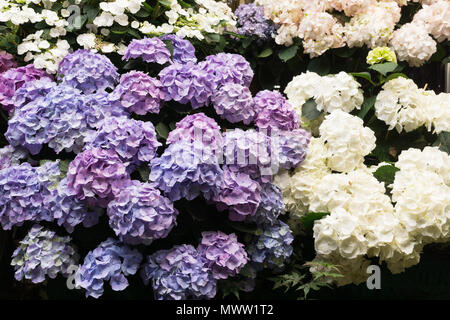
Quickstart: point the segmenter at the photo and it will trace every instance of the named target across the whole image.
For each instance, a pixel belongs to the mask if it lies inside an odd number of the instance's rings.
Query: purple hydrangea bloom
[[[13,165],[19,164],[21,160],[27,157],[27,152],[22,148],[18,147],[16,148],[9,145],[2,148],[0,148],[0,170],[7,168]]]
[[[97,93],[84,95],[84,113],[87,125],[91,128],[99,128],[104,119],[107,119],[113,117],[127,117],[129,116],[128,112],[124,109],[119,100],[116,100],[111,97],[110,94],[104,91],[101,91]]]
[[[255,222],[259,225],[272,225],[276,223],[278,218],[281,214],[285,213],[285,205],[283,201],[283,197],[281,189],[272,183],[267,183],[262,185],[260,193],[261,195],[261,200],[256,212],[255,215],[249,216],[248,217],[247,221]]]
[[[45,229],[39,225],[34,225],[23,240],[21,241],[19,247],[13,252],[11,264],[14,267],[16,280],[20,281],[24,279],[28,279],[35,283],[40,283],[44,281],[46,276],[54,279],[59,273],[65,277],[69,277],[70,273],[69,267],[77,265],[79,257],[76,251],[70,243],[71,237],[61,237],[56,235],[55,232]]]
[[[22,67],[14,68],[0,74],[0,106],[5,110],[11,113],[14,108],[14,100],[13,98],[16,91],[26,83],[31,81],[36,80],[43,78],[47,78],[52,79],[44,70],[37,69],[31,64]]]
[[[253,104],[253,99],[250,91],[247,87],[234,83],[226,83],[215,92],[213,99],[213,105],[218,115],[222,118],[227,120],[232,123],[242,122],[248,126],[254,119],[255,115]]]
[[[277,130],[290,131],[299,128],[298,115],[292,106],[287,102],[285,98],[280,92],[264,90],[258,93],[255,97],[255,108],[257,115],[254,122],[259,129],[264,129],[269,133],[273,130]]]
[[[161,300],[175,300],[198,299],[212,299],[216,294],[216,288],[217,282],[212,276],[211,272],[207,267],[203,258],[193,246],[189,245],[176,246],[169,250],[161,250],[148,257],[141,271],[141,275],[146,285],[151,280],[156,299]]]
[[[272,225],[265,225],[262,229],[262,234],[256,237],[247,248],[247,251],[252,262],[259,264],[265,267],[277,270],[281,269],[292,255],[293,250],[292,243],[294,238],[288,225],[281,221],[279,221]]]
[[[237,172],[241,172],[249,174],[252,179],[265,182],[271,181],[273,173],[272,164],[273,166],[271,147],[271,139],[266,135],[251,129],[246,131],[239,129],[235,129],[224,132],[224,163],[228,166],[230,170]]]
[[[175,63],[163,69],[159,74],[159,75],[166,101],[173,100],[183,104],[191,103],[193,109],[195,109],[209,104],[215,89],[214,75],[204,70],[201,70],[197,64],[190,62],[183,64]]]
[[[150,164],[151,170],[149,179],[155,182],[158,187],[173,201],[183,198],[191,200],[202,194],[207,200],[215,195],[221,183],[223,173],[219,165],[218,160],[211,149],[201,144],[181,140],[176,143],[171,144],[164,152],[161,157],[153,159]]]
[[[52,209],[52,216],[56,221],[58,225],[63,226],[70,233],[74,231],[74,227],[82,223],[84,227],[88,228],[98,223],[100,213],[88,209],[84,203],[76,198],[70,191],[67,186],[67,178],[64,178],[59,184],[51,201]]]
[[[223,180],[218,193],[213,200],[214,200],[219,211],[224,211],[228,209],[229,215],[229,219],[233,221],[244,221],[247,217],[255,215],[256,212],[261,200],[260,189],[259,183],[251,179],[249,175],[243,172],[234,172],[228,169],[225,165],[223,168]]]
[[[122,241],[132,244],[150,244],[154,239],[165,238],[176,224],[176,218],[179,212],[173,207],[173,203],[168,199],[161,195],[160,191],[150,184],[137,181],[133,181],[131,185],[121,191],[115,200],[111,201],[108,206],[107,213],[109,217],[109,224],[116,234]]]
[[[299,166],[303,162],[306,157],[306,153],[311,137],[311,133],[305,130],[301,129],[296,129],[292,131],[284,131],[276,132],[272,137],[275,146],[277,146],[277,155],[279,166],[287,170],[295,168]],[[275,135],[279,133],[279,136]]]
[[[159,113],[162,106],[162,102],[164,101],[164,94],[160,80],[153,78],[142,72],[136,71],[131,71],[121,76],[119,85],[115,89],[111,95],[111,100],[119,100],[122,106],[130,113],[135,113],[140,115],[144,115],[148,113]]]
[[[15,92],[15,94],[13,98],[13,102],[16,110],[29,103],[38,99],[43,99],[51,90],[51,89],[57,85],[52,79],[45,77],[40,79],[27,82]]]
[[[113,150],[107,149],[93,148],[82,152],[76,156],[74,160],[70,163],[67,175],[67,186],[71,193],[81,200],[85,200],[93,206],[97,205],[106,208],[108,203],[114,199],[120,192],[124,188],[129,185],[131,181],[126,169],[126,164],[122,162],[118,154]]]
[[[170,132],[166,142],[167,144],[176,143],[177,141],[184,140],[191,142],[200,143],[212,149],[214,153],[221,154],[223,146],[223,140],[221,130],[219,126],[215,120],[207,116],[203,113],[196,113],[198,114],[188,115],[176,124],[176,128]]]
[[[229,82],[243,85],[249,87],[252,81],[254,73],[248,61],[242,56],[237,54],[223,53],[217,53],[219,54],[207,56],[204,61],[200,62],[199,65],[200,69],[205,70],[208,74],[212,74],[215,80],[216,87],[219,87]]]
[[[237,18],[237,23],[238,33],[242,35],[249,36],[255,36],[263,40],[269,39],[274,31],[274,27],[270,23],[270,21],[265,18],[264,11],[264,7],[256,5],[253,2],[248,4],[242,4],[236,9],[235,14]]]
[[[39,221],[44,220],[51,221],[51,216],[50,209],[47,204],[47,199],[53,195],[49,189],[51,176],[60,174],[58,169],[57,173],[53,163],[48,163],[40,169],[32,166],[26,162],[19,165],[13,165],[7,168],[0,170],[0,224],[4,230],[9,230],[15,225],[21,226],[24,221]]]
[[[110,88],[113,89],[118,80],[119,76],[117,69],[113,64],[106,56],[88,50],[80,49],[72,53],[65,56],[59,65],[57,77],[62,82],[89,94]]]
[[[197,59],[195,55],[195,49],[191,42],[180,37],[174,34],[166,34],[161,39],[165,41],[168,40],[172,42],[173,48],[173,52],[172,59],[174,63],[179,63],[181,64],[191,62],[196,63]]]
[[[43,98],[32,101],[19,109],[9,121],[8,129],[5,136],[11,145],[16,146],[23,146],[29,150],[31,154],[37,154],[41,149],[43,144],[47,144],[58,153],[65,149],[67,151],[79,152],[83,146],[85,137],[89,129],[85,119],[84,98],[80,91],[69,86],[63,85],[59,85],[51,88],[47,95]]]
[[[151,38],[137,39],[132,40],[128,46],[123,56],[123,60],[135,59],[140,57],[143,61],[148,62],[155,62],[162,65],[170,61],[170,52],[166,47],[164,42],[160,39],[156,37]]]
[[[211,271],[214,279],[226,279],[239,273],[243,266],[247,263],[248,259],[246,251],[244,249],[244,245],[238,242],[237,236],[234,233],[229,235],[219,231],[215,232],[203,232],[201,241],[197,249],[200,254],[206,261],[206,265]]]
[[[136,249],[132,249],[116,240],[109,238],[103,242],[95,249],[87,254],[83,263],[77,271],[75,275],[75,285],[86,289],[86,297],[90,296],[97,298],[103,294],[104,290],[104,281],[109,281],[113,291],[123,291],[129,284],[126,276],[136,274],[143,258],[141,254]]]
[[[12,55],[4,51],[0,51],[0,73],[2,73],[12,68],[16,68],[17,66],[17,64]]]
[[[93,132],[90,136],[86,138],[85,150],[93,147],[98,148],[111,149],[117,152],[123,162],[130,163],[137,166],[144,162],[148,162],[155,157],[157,149],[162,144],[157,141],[156,131],[152,123],[121,117],[111,117],[104,120],[101,124],[98,130]]]

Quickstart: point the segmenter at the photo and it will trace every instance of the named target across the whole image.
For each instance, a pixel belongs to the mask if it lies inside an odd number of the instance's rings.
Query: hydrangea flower
[[[48,144],[50,148],[54,149],[56,153],[60,153],[62,150],[79,152],[84,144],[84,138],[87,134],[89,129],[85,120],[83,96],[80,91],[64,84],[52,87],[44,98],[35,100],[20,108],[9,121],[8,128],[5,136],[12,146],[22,146],[28,149],[31,154],[38,154],[44,144]]]
[[[162,40],[156,37],[148,38],[147,37],[142,39],[135,39],[131,41],[124,53],[123,60],[127,60],[139,58],[146,62],[155,62],[162,65],[170,61],[170,53]]]
[[[255,97],[255,104],[254,108],[256,113],[255,121],[255,125],[260,129],[266,130],[269,134],[273,130],[281,130],[290,131],[299,128],[298,115],[294,109],[286,100],[280,92],[264,90],[258,93]]]
[[[20,243],[19,247],[13,252],[11,264],[14,267],[16,280],[20,281],[24,279],[28,279],[35,283],[40,283],[44,281],[47,276],[53,279],[60,273],[67,278],[70,274],[69,267],[77,265],[79,257],[74,247],[70,244],[71,238],[58,236],[52,231],[45,229],[41,226],[36,224],[30,230],[24,239]]]
[[[247,217],[247,221],[251,221],[255,222],[259,225],[274,225],[278,221],[278,217],[286,211],[284,202],[283,201],[283,195],[281,189],[272,183],[267,183],[262,185],[260,190],[261,200],[255,214]]]
[[[12,68],[16,68],[17,66],[17,64],[12,55],[4,51],[0,51],[0,73],[2,73]]]
[[[226,83],[217,90],[214,95],[213,100],[214,107],[218,115],[222,118],[227,120],[232,123],[242,122],[248,125],[252,122],[255,116],[255,113],[253,105],[253,99],[250,91],[247,87],[234,83]]]
[[[164,41],[171,41],[173,47],[173,51],[172,60],[174,63],[178,63],[182,64],[190,62],[196,63],[197,59],[195,55],[195,49],[191,42],[182,38],[177,35],[173,34],[167,34],[160,38]]]
[[[119,76],[117,69],[113,64],[106,56],[88,50],[80,49],[72,53],[65,56],[59,65],[57,77],[62,82],[89,94],[103,90],[108,88],[113,89],[118,80]]]
[[[141,274],[145,284],[152,282],[152,286],[155,293],[155,298],[159,300],[175,300],[198,299],[212,299],[216,294],[216,281],[213,277],[202,256],[192,245],[178,245],[169,250],[161,250],[147,257],[147,261],[143,266]]]
[[[296,129],[291,131],[282,131],[272,134],[273,145],[276,152],[278,165],[282,168],[287,169],[292,169],[298,167],[304,160],[306,156],[307,150],[310,140],[312,136],[308,131],[301,129]]]
[[[168,101],[173,100],[183,104],[191,103],[193,109],[209,104],[215,88],[214,75],[206,71],[199,68],[199,66],[189,61],[188,63],[182,64],[175,63],[163,69],[159,74],[160,80],[162,85],[162,89],[165,95],[165,100]]]
[[[140,244],[138,243],[150,244],[154,239],[165,238],[176,224],[176,218],[179,212],[173,207],[173,203],[168,199],[161,195],[159,190],[149,183],[142,183],[138,181],[134,181],[131,185],[122,190],[117,196],[116,199],[110,202],[107,209],[107,213],[109,217],[109,224],[114,231],[124,242],[132,244]]]
[[[229,219],[233,221],[243,221],[250,216],[254,216],[261,200],[260,187],[259,183],[251,179],[249,175],[243,172],[234,172],[224,165],[223,172],[223,179],[217,195],[213,198],[219,211],[229,210]]]
[[[265,40],[269,39],[274,31],[274,28],[265,17],[264,12],[264,7],[256,5],[253,2],[248,4],[242,4],[238,7],[234,13],[237,18],[237,30],[239,34],[247,36],[254,36],[261,40]]]
[[[164,95],[161,82],[157,79],[153,78],[142,72],[136,71],[131,71],[121,76],[119,85],[114,90],[110,97],[114,100],[119,100],[122,106],[131,113],[135,113],[140,115],[144,115],[148,113],[159,113],[162,103],[164,99]]]
[[[13,98],[13,103],[16,110],[27,104],[38,99],[42,99],[50,92],[52,88],[58,85],[48,77],[44,77],[37,80],[27,82],[16,91]]]
[[[200,143],[212,149],[214,153],[220,154],[222,152],[223,144],[223,140],[221,130],[219,126],[215,120],[207,116],[203,113],[196,113],[198,114],[188,115],[176,124],[176,128],[170,132],[166,141],[167,144],[175,143],[181,140],[185,140],[189,142]]]
[[[367,64],[371,65],[386,62],[397,62],[397,59],[395,53],[390,48],[386,47],[379,47],[372,49],[368,54],[366,60]]]
[[[245,266],[248,260],[247,254],[242,243],[238,242],[237,236],[234,233],[229,235],[219,231],[203,232],[202,235],[201,241],[197,249],[199,253],[206,261],[205,265],[211,270],[213,278],[218,280],[222,279],[226,279],[239,273],[243,266]]]
[[[109,149],[91,148],[77,155],[74,160],[70,163],[67,175],[67,186],[71,193],[81,200],[86,200],[89,204],[104,207],[120,193],[120,191],[130,183],[130,179],[126,169],[126,164],[122,162],[118,154],[113,150]]]
[[[213,153],[211,149],[198,143],[192,143],[182,140],[175,143],[171,144],[164,152],[161,157],[153,159],[150,164],[151,171],[149,179],[155,182],[158,188],[162,190],[172,201],[175,201],[184,198],[191,200],[202,194],[208,200],[217,193],[217,189],[221,182],[223,173],[219,165],[217,157]]]
[[[12,68],[0,74],[0,104],[3,109],[11,113],[14,108],[14,101],[13,99],[15,92],[27,82],[40,79],[45,77],[51,79],[51,76],[44,71],[36,68],[31,64],[22,67]]]
[[[19,164],[21,159],[23,159],[27,157],[27,153],[24,149],[20,148],[15,148],[9,145],[2,148],[0,148],[0,170],[10,167],[10,166]]]
[[[104,120],[113,117],[127,117],[130,115],[121,104],[120,100],[114,98],[108,93],[104,91],[100,91],[100,92],[92,94],[86,94],[83,96],[84,100],[84,113],[86,122],[89,127],[92,128],[98,129]]]
[[[214,78],[216,87],[219,87],[229,82],[239,84],[249,87],[253,79],[254,73],[248,61],[242,56],[237,54],[223,53],[217,53],[219,54],[207,56],[204,61],[200,62],[199,65],[200,69],[205,70],[208,74],[212,74]]]
[[[97,298],[103,294],[104,290],[104,281],[109,281],[113,291],[123,291],[129,284],[126,276],[133,275],[137,272],[143,257],[136,249],[132,249],[116,240],[109,238],[103,242],[95,249],[87,254],[82,264],[75,275],[75,285],[86,289],[86,297],[90,296]]]
[[[111,149],[117,152],[123,162],[130,163],[134,165],[138,165],[142,162],[148,162],[155,157],[157,149],[162,144],[157,141],[156,131],[152,123],[121,117],[109,117],[102,122],[98,130],[93,132],[86,140],[86,149],[94,147],[97,148]]]
[[[262,234],[256,237],[247,248],[247,251],[252,262],[262,265],[265,267],[277,270],[282,268],[291,256],[293,251],[292,243],[294,238],[288,225],[281,221],[279,221],[272,225],[267,225],[263,227]]]

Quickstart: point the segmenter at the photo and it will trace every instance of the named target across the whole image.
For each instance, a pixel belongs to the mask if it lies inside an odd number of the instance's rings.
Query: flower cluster
[[[89,296],[96,298],[100,297],[104,291],[104,281],[109,281],[113,291],[123,291],[129,284],[126,276],[136,274],[142,260],[142,255],[136,249],[132,249],[116,240],[109,238],[92,251],[87,254],[83,263],[77,271],[75,275],[75,285],[86,290],[86,297]]]
[[[369,52],[366,59],[367,64],[371,65],[386,62],[397,62],[397,59],[395,53],[390,48],[386,47],[376,47]]]
[[[44,281],[47,276],[53,279],[59,274],[68,277],[71,272],[69,268],[77,265],[79,257],[76,251],[70,243],[70,237],[61,237],[56,235],[55,232],[45,229],[39,225],[34,225],[14,252],[12,256],[11,264],[14,268],[15,272],[15,278],[19,281],[25,279],[30,280],[34,283],[40,283]]]
[[[17,64],[12,55],[4,51],[0,51],[0,73],[2,73],[12,68],[18,67],[17,66]]]
[[[246,87],[236,83],[231,82],[223,85],[215,92],[213,100],[215,110],[220,117],[227,120],[232,123],[242,122],[248,125],[254,120],[255,112],[253,105],[253,99],[250,90]]]
[[[20,164],[20,160],[21,160],[27,157],[27,152],[21,148],[15,148],[9,145],[2,148],[0,148],[0,170],[10,167],[13,165],[17,165]]]
[[[271,37],[274,30],[274,28],[270,23],[264,16],[264,7],[256,5],[253,2],[248,4],[242,4],[238,7],[234,13],[237,18],[237,30],[239,34],[247,36],[254,36],[260,39],[265,40]]]
[[[170,53],[162,40],[156,37],[146,38],[138,40],[136,39],[131,42],[124,53],[123,59],[126,60],[141,58],[145,62],[149,63],[154,62],[162,65],[170,61]]]

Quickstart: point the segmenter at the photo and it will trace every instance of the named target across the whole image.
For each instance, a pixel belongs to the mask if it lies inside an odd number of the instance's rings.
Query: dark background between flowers
[[[249,38],[238,38],[231,34],[220,35],[211,36],[211,43],[193,41],[199,61],[209,54],[221,52],[241,53],[250,62],[255,73],[251,88],[253,94],[263,89],[283,91],[286,85],[295,76],[307,70],[316,72],[322,75],[343,71],[350,72],[367,72],[368,65],[364,61],[369,50],[365,48],[344,48],[330,50],[320,57],[312,59],[303,54],[299,42],[288,48],[278,46],[272,41],[264,42]],[[439,244],[426,246],[419,264],[398,275],[393,275],[382,267],[381,290],[368,290],[365,283],[358,286],[350,285],[339,288],[324,288],[317,292],[311,292],[307,298],[314,299],[400,299],[404,298],[439,299],[450,299],[450,244]],[[179,244],[197,244],[202,231],[219,230],[229,233],[235,232],[241,240],[247,238],[254,230],[252,225],[228,222],[227,214],[218,212],[214,206],[207,205],[204,200],[199,198],[190,202],[183,200],[174,203],[180,213],[177,224],[167,238],[156,241],[149,246],[137,246],[142,254],[147,255],[161,249],[167,249]],[[19,282],[14,279],[14,272],[10,264],[10,258],[19,241],[24,238],[33,223],[28,222],[7,232],[0,229],[0,299],[84,299],[84,290],[68,290],[66,280],[61,276],[38,285],[27,282]],[[373,107],[363,117],[366,124],[377,133],[377,148],[366,159],[367,164],[375,164],[382,161],[394,161],[401,150],[411,147],[421,147],[435,143],[437,137],[428,133],[422,128],[406,134],[391,133],[386,140],[387,126],[373,117]],[[413,79],[420,86],[440,92],[444,91],[444,62],[448,62],[449,44],[445,42],[425,66],[418,68],[409,68],[406,64],[400,63],[402,73]],[[103,215],[98,225],[90,228],[76,227],[71,236],[82,258],[108,237],[114,237],[113,231],[109,228],[107,216]],[[159,139],[163,144],[169,131],[173,129],[176,122],[193,111],[188,107],[166,102],[159,115],[139,116],[139,120],[152,121],[156,127]],[[302,294],[295,290],[273,289],[272,273],[265,271],[258,275],[255,291],[248,293],[240,293],[240,300],[296,299]],[[152,286],[144,286],[139,274],[128,277],[130,286],[121,292],[114,292],[105,284],[105,292],[101,299],[153,299]],[[294,255],[284,272],[288,273],[294,266],[312,260],[315,254],[311,228],[305,228],[303,234],[295,238],[294,245]],[[124,63],[118,55],[109,56],[122,74],[131,69],[146,71],[155,77],[161,68],[140,62]],[[69,153],[56,154],[45,146],[42,152],[32,158],[36,160],[72,160],[76,155]],[[215,117],[223,130],[246,126],[233,125],[216,117],[209,106],[194,110]],[[0,147],[7,144],[5,137],[8,115],[0,109]],[[366,79],[358,78],[364,90],[366,99],[376,94],[380,88],[372,86]],[[402,23],[408,20],[418,8],[415,4],[402,8]],[[14,53],[14,42],[0,40],[0,48]],[[62,235],[67,234],[65,230],[52,223],[43,223]],[[147,173],[143,170],[133,173],[133,179],[145,180]],[[220,282],[216,299],[222,299],[227,290]],[[122,35],[128,42],[134,35]],[[237,299],[231,293],[225,299]],[[164,144],[158,151],[164,150]],[[236,0],[231,6],[236,7]],[[77,43],[72,42],[74,49]],[[153,1],[147,1],[151,6]]]

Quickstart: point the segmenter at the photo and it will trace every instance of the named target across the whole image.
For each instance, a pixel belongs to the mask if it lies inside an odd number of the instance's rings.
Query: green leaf
[[[146,9],[142,9],[136,13],[135,16],[139,18],[145,18],[150,16],[151,15],[151,11],[150,11]]]
[[[286,62],[294,57],[297,53],[298,49],[299,49],[297,45],[293,45],[287,48],[283,48],[282,51],[281,49],[278,55],[280,59],[284,62]]]
[[[139,167],[137,170],[144,182],[149,180],[150,168],[146,165]]]
[[[372,109],[374,105],[376,100],[376,96],[371,96],[373,97],[366,98],[363,103],[361,109],[358,114],[358,118],[359,116],[361,119],[365,119],[364,118],[368,112]]]
[[[213,42],[219,42],[220,40],[220,35],[216,33],[208,33],[207,32],[206,37]]]
[[[174,48],[173,44],[171,40],[163,40],[164,43],[166,47],[169,51],[170,52],[170,56],[173,57]]]
[[[273,50],[271,48],[267,48],[263,50],[258,56],[260,58],[265,58],[271,56],[273,54]]]
[[[386,82],[399,77],[403,77],[407,79],[408,79],[408,76],[402,73],[395,73],[391,74],[387,77],[386,78],[384,82]]]
[[[128,29],[128,27],[124,26],[114,26],[111,30],[112,33],[117,34],[123,34],[127,33]]]
[[[247,37],[242,40],[242,45],[245,50],[248,46],[249,47],[253,40],[251,37]]]
[[[85,10],[87,17],[90,21],[91,21],[96,18],[99,12],[99,8],[97,7],[91,7],[87,9],[85,9]]]
[[[323,113],[317,109],[317,105],[314,99],[312,98],[311,98],[305,102],[302,107],[302,116],[308,118],[306,119],[312,120],[316,119]]]
[[[438,43],[436,52],[431,56],[430,61],[434,62],[438,62],[445,58],[446,54],[446,51],[443,45]]]
[[[162,123],[164,122],[160,122],[156,125],[155,129],[158,136],[159,137],[165,140],[166,140],[169,134],[169,129],[166,124]]]
[[[303,224],[304,224],[305,228],[309,230],[313,228],[314,224],[315,221],[321,219],[329,214],[328,212],[311,212],[304,216],[300,219]]]
[[[59,167],[61,174],[61,175],[66,176],[66,175],[68,171],[69,166],[71,162],[70,160],[61,160],[59,163]]]
[[[450,153],[450,132],[446,131],[442,131],[444,132],[439,133],[438,138],[434,144],[432,145],[439,147],[440,150],[448,153],[449,155]]]
[[[159,3],[164,6],[170,8],[171,2],[168,0],[158,0]]]
[[[388,185],[392,184],[394,182],[395,174],[396,172],[400,170],[396,167],[392,165],[384,165],[386,166],[382,166],[376,170],[373,174],[376,179],[381,182],[385,182],[387,186]]]
[[[373,85],[375,86],[376,85],[373,81],[371,77],[371,74],[368,72],[361,72],[357,73],[350,73],[352,76],[366,79],[367,80]]]
[[[331,68],[331,64],[329,59],[325,56],[320,56],[322,57],[315,58],[311,60],[308,64],[307,69],[309,71],[314,72],[322,76],[324,76],[330,73]]]
[[[376,71],[384,76],[388,75],[386,74],[393,71],[398,67],[398,64],[393,62],[388,62],[380,64],[375,64],[371,66],[370,66],[367,68]]]

